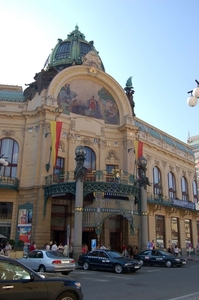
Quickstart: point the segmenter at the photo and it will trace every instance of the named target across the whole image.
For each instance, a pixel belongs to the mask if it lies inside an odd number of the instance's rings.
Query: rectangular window
[[[178,218],[174,217],[172,217],[171,220],[171,243],[174,248],[176,244],[179,248],[180,247],[179,242],[179,222]]]
[[[155,218],[156,234],[156,244],[157,248],[165,248],[165,227],[164,216],[158,215],[156,215]]]

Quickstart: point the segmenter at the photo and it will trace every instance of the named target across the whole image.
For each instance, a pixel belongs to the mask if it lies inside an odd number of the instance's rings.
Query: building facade
[[[101,59],[92,42],[87,42],[77,26],[64,40],[59,39],[42,70],[35,74],[34,81],[23,91],[20,86],[0,85],[0,220],[0,233],[16,241],[21,240],[29,243],[34,240],[39,248],[51,240],[61,243],[75,243],[78,251],[81,243],[86,243],[91,249],[91,240],[96,239],[98,243],[120,251],[124,242],[140,249],[143,232],[142,208],[138,175],[138,165],[136,145],[142,142],[143,148],[142,154],[147,160],[146,175],[148,179],[146,198],[147,211],[145,215],[147,222],[147,239],[154,242],[157,247],[166,248],[172,244],[177,244],[185,253],[190,242],[194,251],[199,239],[199,220],[197,190],[193,148],[136,117],[134,110],[133,87],[130,77],[127,82],[123,89],[113,77],[106,73]],[[84,166],[86,171],[80,180],[75,180],[75,172],[77,165],[76,155],[79,148],[83,147],[85,156]],[[54,138],[58,132],[51,130],[61,123],[60,137],[56,156]],[[8,160],[8,166],[2,163]]]

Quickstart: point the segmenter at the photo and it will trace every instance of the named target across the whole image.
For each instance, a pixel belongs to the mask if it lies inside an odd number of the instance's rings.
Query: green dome
[[[73,65],[85,65],[92,66],[105,71],[103,64],[94,46],[94,41],[87,42],[84,35],[79,31],[79,27],[77,25],[74,30],[68,35],[66,40],[58,39],[58,42],[46,61],[44,66],[44,70],[47,70],[52,67],[60,71],[64,69]]]

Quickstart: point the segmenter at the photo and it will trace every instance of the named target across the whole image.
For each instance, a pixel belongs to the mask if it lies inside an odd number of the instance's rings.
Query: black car
[[[43,274],[37,273],[22,264],[16,260],[4,256],[0,256],[0,300],[14,300],[18,299],[35,300],[83,300],[83,295],[81,289],[81,285],[78,281],[70,279],[66,276],[47,273]]]
[[[112,250],[104,250],[100,249],[98,250],[94,250],[90,252],[86,255],[80,255],[79,257],[78,264],[84,268],[84,270],[88,270],[90,268],[94,269],[109,270],[114,271],[119,274],[123,272],[134,272],[140,269],[141,265],[139,261],[137,260],[123,257],[119,252]]]
[[[170,253],[162,250],[150,250],[148,249],[136,255],[134,255],[134,258],[138,259],[140,261],[142,265],[147,265],[154,266],[152,265],[161,266],[172,267],[177,266],[175,267],[180,267],[186,264],[186,260],[183,258],[174,256]]]

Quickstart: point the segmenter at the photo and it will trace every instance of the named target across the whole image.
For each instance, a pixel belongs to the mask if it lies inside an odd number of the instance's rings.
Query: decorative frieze
[[[15,131],[13,130],[2,130],[2,135],[8,136],[12,136],[15,135]]]

